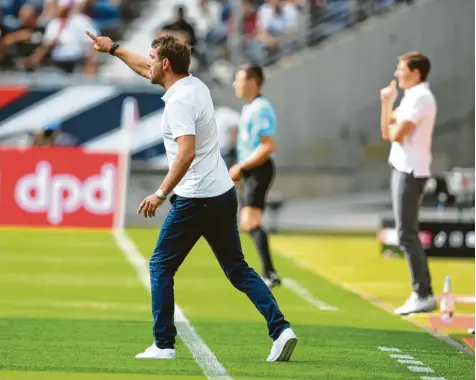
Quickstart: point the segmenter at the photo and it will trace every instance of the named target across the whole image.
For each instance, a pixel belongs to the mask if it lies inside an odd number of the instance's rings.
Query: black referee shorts
[[[241,202],[244,207],[254,207],[263,210],[265,210],[266,196],[274,178],[275,171],[274,162],[270,159],[263,164],[257,167],[247,170],[243,172],[243,178],[241,196]]]

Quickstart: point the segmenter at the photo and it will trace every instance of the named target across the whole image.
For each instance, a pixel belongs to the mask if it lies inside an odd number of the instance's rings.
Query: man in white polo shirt
[[[430,60],[419,52],[411,52],[403,55],[399,59],[395,75],[398,81],[398,86],[405,91],[404,96],[398,108],[393,111],[393,105],[398,95],[396,81],[392,81],[389,86],[381,90],[381,130],[382,138],[392,143],[389,162],[392,167],[391,186],[392,202],[396,228],[398,233],[400,247],[408,259],[411,275],[413,293],[403,306],[396,309],[395,314],[406,315],[413,313],[433,311],[436,307],[436,300],[433,294],[426,255],[419,239],[419,229],[418,214],[425,184],[430,174],[430,167],[432,158],[431,149],[432,138],[437,110],[436,102],[427,82],[427,78],[430,71]]]
[[[174,323],[174,276],[183,261],[198,240],[203,236],[209,244],[227,277],[236,288],[246,294],[266,320],[270,336],[274,341],[267,361],[288,361],[297,342],[296,336],[283,316],[275,299],[263,281],[253,269],[249,267],[244,258],[237,226],[237,194],[225,164],[220,155],[213,102],[209,90],[203,82],[189,74],[191,56],[189,47],[171,36],[165,36],[153,41],[148,60],[116,45],[107,37],[97,37],[88,33],[95,43],[95,49],[118,57],[137,73],[149,79],[152,84],[160,84],[166,91],[163,99],[165,103],[162,126],[165,147],[169,165],[169,171],[156,193],[144,199],[137,210],[139,215],[142,211],[145,217],[154,217],[157,209],[172,191],[171,201],[172,207],[162,227],[150,264],[154,343],[135,358],[152,359],[175,359],[175,346],[176,329]]]

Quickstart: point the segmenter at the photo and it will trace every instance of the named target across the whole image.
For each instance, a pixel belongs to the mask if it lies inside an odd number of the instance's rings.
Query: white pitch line
[[[422,365],[424,364],[420,361],[416,360],[402,359],[398,359],[398,362],[404,364]]]
[[[383,347],[381,346],[377,348],[380,350],[386,352],[400,352],[402,351],[398,348],[390,347]]]
[[[429,367],[413,366],[408,366],[408,369],[413,372],[422,373],[433,373],[434,371],[433,369]]]
[[[340,310],[336,307],[328,304],[318,299],[311,294],[308,289],[304,287],[298,282],[291,278],[283,278],[283,285],[292,291],[306,301],[317,308],[322,311],[335,311]]]
[[[410,356],[411,355],[394,354],[389,354],[390,358],[397,359],[414,360],[414,357]]]
[[[209,380],[232,380],[232,378],[207,345],[194,329],[178,305],[175,305],[175,314],[174,318],[177,331],[182,340],[191,352],[195,360],[199,365]],[[113,233],[116,242],[123,252],[126,259],[135,269],[140,280],[144,287],[150,292],[150,282],[148,264],[135,245],[123,230],[117,228]]]
[[[376,298],[370,296],[351,285],[341,281],[321,269],[313,272],[335,285],[338,286],[354,294],[388,312],[394,315],[393,308]],[[461,344],[448,336],[438,331],[434,331],[434,330],[415,319],[411,319],[407,317],[406,319],[435,337],[455,347],[459,351],[470,355],[474,357],[475,353],[474,350]],[[309,266],[304,260],[300,260],[286,251],[273,249],[280,255],[290,260],[297,266],[309,271]]]

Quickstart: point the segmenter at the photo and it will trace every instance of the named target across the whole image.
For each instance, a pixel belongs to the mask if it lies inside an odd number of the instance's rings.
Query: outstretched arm
[[[120,59],[135,72],[140,75],[150,80],[150,74],[149,69],[147,63],[147,58],[134,53],[124,48],[118,47],[115,51],[114,55]],[[105,53],[109,53],[110,50],[114,42],[108,37],[100,37],[96,36],[88,31],[85,33],[95,42],[94,49],[99,52]]]

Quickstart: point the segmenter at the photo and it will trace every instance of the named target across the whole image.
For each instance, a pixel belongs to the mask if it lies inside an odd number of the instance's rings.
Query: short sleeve
[[[259,113],[256,120],[258,124],[259,128],[259,136],[274,136],[276,132],[276,119],[274,114],[268,109],[264,108]]]
[[[404,109],[399,109],[399,119],[403,121],[409,121],[415,124],[419,124],[418,123],[428,110],[431,105],[428,97],[424,96],[419,96],[411,99],[409,105],[403,108]]]
[[[58,23],[56,19],[53,19],[47,24],[44,35],[43,40],[43,42],[47,44],[52,42],[54,41],[56,37],[58,32],[58,28],[57,27]]]
[[[166,111],[167,123],[169,127],[174,140],[175,140],[179,137],[186,135],[196,135],[195,124],[195,111],[193,105],[185,100],[178,99],[169,102],[166,106]]]

